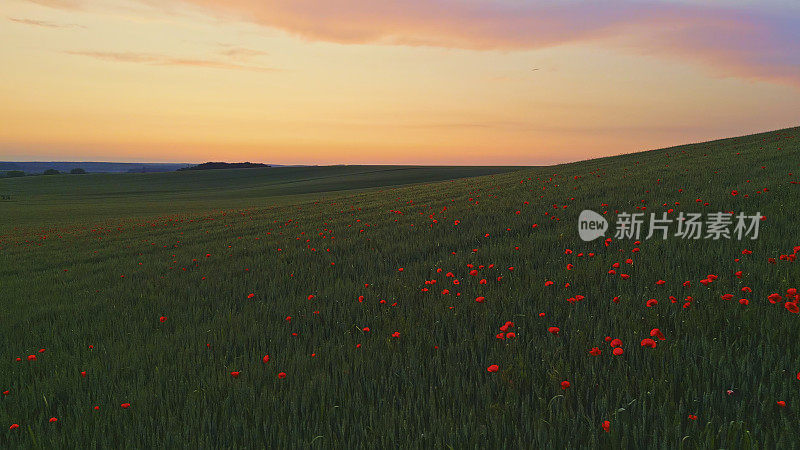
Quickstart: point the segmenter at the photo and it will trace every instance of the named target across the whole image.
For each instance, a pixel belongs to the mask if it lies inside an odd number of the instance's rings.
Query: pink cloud
[[[665,56],[693,62],[711,69],[716,75],[771,81],[800,86],[800,8],[782,5],[778,2],[754,2],[748,7],[721,6],[722,2],[658,0],[599,0],[589,1],[567,0],[347,0],[137,0],[173,13],[176,7],[190,5],[215,16],[245,21],[282,30],[309,40],[341,43],[428,46],[482,50],[527,50],[574,43],[591,43],[656,56]],[[88,0],[28,0],[37,3],[69,9],[89,6]]]
[[[535,49],[564,44],[602,41],[638,52],[687,59],[714,69],[717,74],[782,82],[800,86],[800,40],[793,30],[800,19],[794,10],[794,19],[762,9],[741,9],[660,1],[566,2],[527,2],[428,0],[380,1],[372,0],[172,0],[194,5],[220,16],[234,18],[284,30],[306,39],[342,43],[432,46],[484,50],[510,50]]]

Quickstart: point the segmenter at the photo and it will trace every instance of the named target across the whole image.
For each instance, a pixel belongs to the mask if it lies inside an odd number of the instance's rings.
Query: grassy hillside
[[[318,198],[320,193],[342,192],[443,180],[511,171],[519,168],[499,167],[363,166],[323,166],[319,167],[278,167],[263,169],[240,169],[139,174],[89,174],[78,177],[66,175],[0,179],[0,194],[11,195],[13,201],[1,202],[0,232],[13,227],[57,227],[80,221],[116,219],[226,209],[285,204]]]
[[[242,180],[238,173],[191,173],[169,185],[159,174],[96,179],[108,188],[56,190],[30,186],[30,204],[79,204],[83,223],[65,225],[55,233],[28,228],[4,235],[0,244],[0,392],[0,426],[20,425],[0,432],[0,446],[258,447],[490,447],[551,448],[595,446],[619,448],[791,447],[800,442],[800,314],[791,312],[792,288],[800,288],[800,263],[792,260],[800,245],[800,128],[551,167],[348,194],[325,193],[343,186],[338,177],[319,179],[307,200],[277,201],[293,181],[271,187]],[[618,239],[583,242],[577,236],[577,216],[584,208],[606,213],[611,221],[618,212],[677,213],[730,211],[764,215],[757,240]],[[346,187],[372,187],[370,174],[352,174],[342,167],[343,177],[357,176],[363,184],[347,182]],[[652,349],[641,345],[656,327],[665,335]],[[127,214],[107,225],[101,218],[107,208]],[[178,217],[166,205],[181,209],[184,202],[198,203]],[[130,206],[139,197],[154,205],[146,210]]]

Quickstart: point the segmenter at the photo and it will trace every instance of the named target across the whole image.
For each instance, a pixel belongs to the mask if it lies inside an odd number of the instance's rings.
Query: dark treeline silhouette
[[[184,168],[178,169],[179,171],[192,170],[202,170],[225,169],[256,168],[267,168],[272,166],[266,164],[246,162],[240,163],[211,162],[210,162],[200,164]]]

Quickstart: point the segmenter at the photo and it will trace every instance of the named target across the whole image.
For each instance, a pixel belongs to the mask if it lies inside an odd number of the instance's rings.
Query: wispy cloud
[[[80,0],[28,0],[26,1],[44,6],[55,8],[64,9],[81,9],[84,3]]]
[[[268,55],[263,51],[249,48],[232,46],[228,45],[221,44],[224,48],[218,53],[229,58],[241,60],[248,60],[256,57]]]
[[[8,20],[18,23],[28,25],[49,28],[85,28],[84,26],[76,24],[64,24],[46,21],[30,19],[22,18],[18,18],[8,17]]]
[[[251,71],[262,72],[271,72],[279,70],[274,68],[225,62],[205,59],[199,59],[176,57],[165,55],[147,53],[127,52],[78,51],[67,51],[68,54],[82,56],[90,57],[101,60],[130,63],[136,63],[160,66],[192,67]]]

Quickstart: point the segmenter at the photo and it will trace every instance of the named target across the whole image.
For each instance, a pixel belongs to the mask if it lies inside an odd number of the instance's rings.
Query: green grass
[[[320,193],[351,193],[372,189],[513,171],[520,168],[506,167],[454,166],[450,167],[421,166],[316,166],[312,167],[279,167],[264,169],[237,169],[138,174],[102,174],[35,176],[20,178],[0,179],[0,194],[11,195],[12,201],[0,202],[0,233],[12,228],[39,227],[57,227],[79,221],[99,221],[180,213],[205,212],[214,209],[229,209],[291,204],[318,198]]]
[[[798,415],[800,411],[800,317],[766,298],[800,285],[800,263],[778,259],[800,244],[799,128],[751,136],[575,163],[377,190],[368,188],[435,179],[437,169],[387,182],[383,175],[346,172],[326,178],[291,175],[273,187],[232,172],[185,174],[200,177],[185,185],[175,174],[96,176],[97,185],[81,188],[73,178],[62,178],[67,192],[39,179],[15,180],[16,213],[27,224],[0,239],[0,390],[11,390],[0,398],[0,447],[341,447],[676,448],[793,447],[799,442]],[[758,240],[625,240],[582,242],[577,235],[577,215],[583,210],[640,212],[740,212],[765,214]],[[667,336],[654,350],[638,345],[656,327]],[[498,340],[495,336],[506,321],[513,321],[516,339]],[[622,339],[625,355],[613,356],[605,336]],[[710,273],[719,277],[706,287],[699,282]],[[566,300],[578,293],[587,298],[574,304]],[[607,273],[616,262],[622,265],[615,276]],[[469,175],[456,169],[442,178]],[[558,337],[547,332],[551,325],[562,329]],[[589,356],[592,346],[603,350],[600,356]],[[606,419],[612,424],[608,434],[600,426]],[[333,192],[344,187],[364,191]]]

